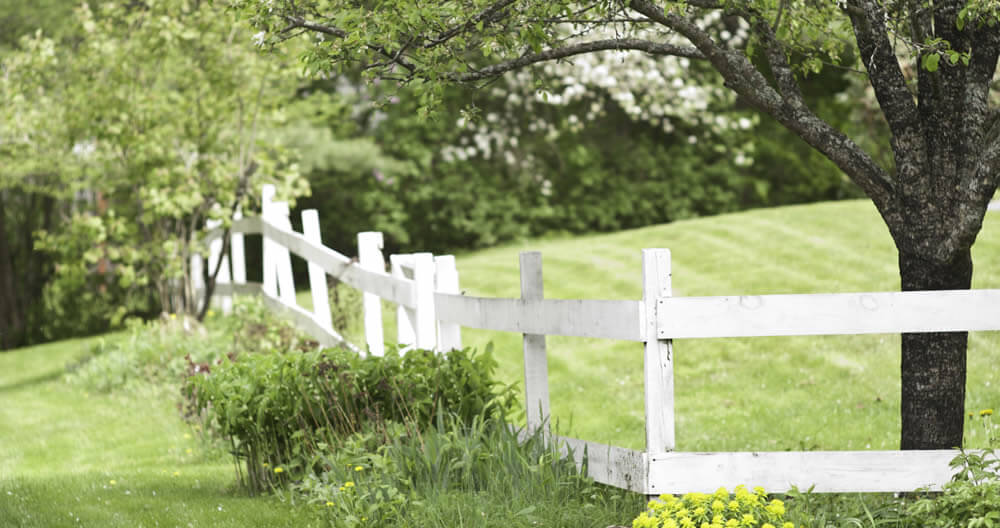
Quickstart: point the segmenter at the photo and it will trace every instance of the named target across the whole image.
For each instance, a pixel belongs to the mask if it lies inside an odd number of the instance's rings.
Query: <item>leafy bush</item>
[[[649,502],[647,511],[642,512],[632,523],[633,528],[692,528],[696,527],[725,528],[794,528],[794,524],[783,520],[786,512],[784,503],[779,499],[766,500],[767,494],[763,488],[757,487],[752,493],[741,486],[737,486],[732,495],[724,488],[719,488],[714,494],[696,493],[688,493],[679,498],[669,495],[663,495]]]
[[[210,372],[188,377],[184,390],[192,405],[192,411],[201,415],[220,435],[230,439],[235,457],[246,464],[247,482],[252,490],[259,491],[288,478],[268,468],[298,471],[310,469],[314,453],[348,435],[373,428],[384,431],[388,422],[411,423],[420,427],[431,424],[435,413],[443,410],[468,423],[478,416],[503,417],[513,402],[509,389],[500,389],[491,377],[496,365],[490,349],[480,354],[470,350],[451,351],[447,356],[418,350],[403,355],[392,349],[383,357],[360,357],[348,350],[328,349],[290,353],[242,354],[233,361],[225,361]]]

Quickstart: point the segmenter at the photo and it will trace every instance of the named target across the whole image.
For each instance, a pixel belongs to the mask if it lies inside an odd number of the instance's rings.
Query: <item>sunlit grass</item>
[[[274,498],[251,499],[237,488],[230,458],[222,451],[203,444],[197,432],[182,422],[176,407],[176,394],[152,387],[107,395],[91,394],[61,382],[66,366],[84,356],[94,339],[61,342],[0,354],[0,527],[22,527],[100,526],[104,527],[171,526],[315,526],[309,508],[297,507]]]

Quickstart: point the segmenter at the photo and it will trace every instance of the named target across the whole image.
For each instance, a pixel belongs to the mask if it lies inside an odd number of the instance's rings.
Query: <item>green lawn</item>
[[[532,241],[458,256],[461,287],[471,296],[519,297],[518,252],[542,251],[546,298],[637,299],[641,298],[641,248],[670,248],[675,296],[789,293],[820,293],[899,290],[896,253],[886,228],[869,201],[851,201],[750,211],[610,234]],[[899,412],[899,335],[738,339],[680,340],[675,343],[675,384],[678,449],[685,450],[890,449],[898,448]],[[644,446],[644,421],[641,343],[550,337],[548,341],[552,411],[562,430],[585,439],[636,448]],[[1000,382],[993,373],[1000,356],[996,331],[971,334],[967,408],[1000,407]],[[1000,288],[1000,215],[990,213],[975,248],[975,288]],[[478,346],[492,340],[501,359],[501,376],[510,383],[523,379],[520,335],[465,329],[464,343]],[[978,427],[967,427],[968,446],[982,442]]]
[[[61,342],[0,354],[0,526],[308,526],[316,524],[309,507],[296,506],[273,497],[250,499],[236,489],[230,458],[222,450],[208,448],[178,417],[175,394],[152,388],[117,391],[109,395],[91,394],[61,381],[67,365],[85,356],[94,339]],[[870,203],[843,202],[747,212],[605,235],[549,239],[459,255],[462,288],[472,295],[519,297],[518,251],[541,250],[544,255],[546,296],[552,298],[639,299],[641,283],[640,249],[668,247],[673,253],[673,283],[676,296],[897,290],[895,249]],[[687,340],[675,342],[678,449],[687,450],[895,449],[898,442],[898,336],[870,336]],[[643,446],[642,346],[636,343],[550,337],[549,342],[552,407],[560,432],[587,439],[635,448]],[[971,336],[967,409],[1000,408],[1000,389],[992,373],[999,356],[996,333],[976,333]],[[471,346],[494,342],[503,381],[520,383],[522,374],[520,335],[464,330],[463,338]],[[1000,288],[1000,271],[992,264],[1000,254],[1000,217],[989,216],[977,244],[975,288]],[[982,432],[970,421],[967,446],[982,446]],[[387,310],[387,340],[393,335],[391,310]]]
[[[274,498],[250,498],[236,489],[234,472],[228,454],[203,446],[196,432],[179,420],[175,396],[155,390],[117,392],[110,395],[90,394],[61,382],[66,366],[84,355],[96,338],[61,342],[0,354],[0,527],[143,527],[166,526],[174,527],[316,526],[308,508],[297,507]]]

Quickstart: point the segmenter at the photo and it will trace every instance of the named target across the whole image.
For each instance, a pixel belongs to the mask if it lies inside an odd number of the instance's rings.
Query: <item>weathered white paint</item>
[[[245,247],[244,240],[244,234],[236,229],[236,225],[240,224],[243,217],[241,209],[237,208],[234,214],[234,224],[231,229],[230,242],[232,262],[232,266],[233,282],[240,284],[246,283]]]
[[[646,453],[625,448],[613,446],[566,437],[555,437],[555,441],[561,445],[561,451],[565,454],[571,453],[579,468],[585,456],[587,460],[587,475],[598,482],[619,488],[647,494],[647,479],[648,469]]]
[[[692,338],[815,335],[1000,330],[1000,290],[950,290],[934,291],[713,297],[680,297],[659,299],[657,332],[660,338]]]
[[[435,314],[435,265],[432,253],[417,253],[412,255],[416,300],[414,328],[415,334],[415,346],[422,350],[435,350],[437,343],[436,334],[438,320]]]
[[[212,240],[209,244],[209,252],[208,263],[209,277],[215,276],[215,284],[228,284],[231,282],[229,261],[228,256],[222,254],[223,246],[223,241],[221,236]],[[232,296],[227,294],[219,294],[220,307],[223,313],[228,314],[232,312]],[[213,229],[220,227],[222,221],[211,219],[206,221],[206,228]]]
[[[273,297],[277,297],[277,268],[276,251],[278,250],[279,244],[262,231],[263,235],[262,244],[262,257],[263,291],[267,294]],[[262,186],[262,196],[260,224],[261,229],[270,219],[272,214],[273,200],[276,193],[276,189],[274,185],[267,184]]]
[[[646,436],[646,450],[650,455],[675,449],[674,391],[673,372],[672,344],[670,340],[656,338],[656,332],[658,299],[669,298],[672,294],[670,252],[666,249],[643,249],[642,254],[643,290],[647,341],[644,345],[644,373]]]
[[[532,300],[476,297],[438,293],[434,297],[439,320],[457,323],[465,327],[522,333],[644,341],[639,316],[641,301],[597,300],[566,300],[554,299]]]
[[[278,297],[282,302],[289,306],[297,306],[297,302],[289,248],[278,243],[274,252],[275,266],[277,275]],[[267,217],[268,221],[285,230],[292,232],[292,228],[289,216],[290,212],[287,202],[273,202],[270,211],[271,216]]]
[[[434,257],[435,271],[435,292],[455,294],[460,294],[459,277],[454,255],[440,255]],[[438,351],[446,353],[452,350],[462,349],[461,332],[461,326],[453,323],[438,321]]]
[[[728,452],[712,453],[678,452],[651,455],[649,473],[649,494],[699,492],[711,493],[721,486],[731,489],[737,485],[761,486],[770,492],[784,492],[795,486],[802,490],[813,488],[814,492],[881,492],[910,491],[927,486],[937,491],[949,481],[953,473],[948,464],[959,452],[952,450],[934,450],[930,451],[843,451],[781,452]]]
[[[308,271],[312,301],[313,311],[316,321],[328,328],[332,328],[332,321],[329,300],[329,296],[326,275],[322,268],[316,263],[308,261]],[[301,212],[303,227],[303,234],[306,239],[318,246],[322,246],[318,213],[316,209],[308,209]]]
[[[410,267],[405,267],[402,263],[407,262],[404,258],[404,255],[390,255],[390,269],[392,277],[402,280],[410,279],[414,285],[414,300],[413,304],[408,306],[399,302],[396,310],[397,330],[397,343],[404,348],[411,347],[415,344],[416,340],[415,332],[414,328],[416,316],[416,284],[413,280],[412,260]]]
[[[367,347],[370,354],[378,356],[384,356],[384,335],[383,331],[381,299],[373,293],[364,292],[363,297],[364,324]],[[383,243],[383,236],[381,232],[362,232],[357,235],[358,243],[358,255],[359,265],[364,269],[383,274],[385,273],[385,261],[382,253]]]
[[[550,404],[547,363],[546,338],[544,334],[526,334],[523,338],[526,420],[528,433],[533,433],[543,425],[549,430]],[[521,300],[540,300],[544,298],[544,290],[542,266],[542,257],[540,252],[522,252],[519,256]]]

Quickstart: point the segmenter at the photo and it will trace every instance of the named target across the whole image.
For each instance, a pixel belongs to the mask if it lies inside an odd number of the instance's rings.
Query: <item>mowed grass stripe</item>
[[[617,233],[527,242],[458,256],[462,288],[472,295],[518,297],[518,251],[543,251],[547,298],[639,299],[641,288],[641,248],[666,247],[672,252],[675,295],[717,295],[891,291],[898,287],[896,252],[883,222],[869,201],[851,201],[761,210],[678,222]],[[899,408],[899,336],[892,335],[683,340],[675,342],[675,389],[679,450],[888,449],[898,448]],[[642,347],[636,343],[549,337],[552,413],[568,435],[635,448],[644,446]],[[970,338],[968,409],[1000,406],[1000,381],[992,379],[1000,343],[997,332],[981,332]],[[976,288],[1000,286],[1000,217],[988,216],[975,250]],[[520,335],[464,330],[464,343],[479,346],[493,340],[500,363],[503,381],[519,383],[524,378]],[[980,440],[970,431],[970,446]]]

